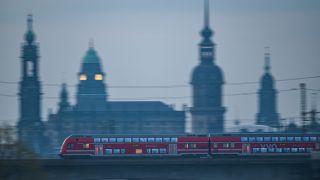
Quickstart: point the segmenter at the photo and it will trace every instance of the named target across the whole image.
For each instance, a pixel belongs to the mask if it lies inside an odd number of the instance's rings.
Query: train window
[[[105,150],[106,154],[112,154],[112,149],[107,149]]]
[[[124,149],[120,149],[121,154],[125,154],[126,152],[126,150]]]
[[[316,141],[317,138],[315,137],[310,137],[310,141]]]
[[[218,144],[216,143],[214,143],[213,146],[214,148],[218,148]]]
[[[147,153],[150,154],[151,154],[151,149],[149,148],[147,148]]]
[[[312,148],[306,148],[306,152],[310,153],[311,151],[312,153]]]
[[[176,138],[171,138],[171,142],[178,142],[178,139]]]
[[[158,154],[159,153],[159,149],[157,149],[153,148],[152,150],[152,154]]]
[[[162,142],[162,138],[156,138],[156,142]]]
[[[125,140],[124,138],[125,142],[131,142],[132,141],[131,138],[125,138]]]
[[[189,148],[189,144],[186,143],[185,146],[186,150],[187,149]]]
[[[67,144],[67,149],[73,149],[74,148],[74,144]]]
[[[263,137],[257,137],[256,139],[258,142],[262,142],[263,141]]]
[[[260,152],[260,148],[252,148],[252,150],[255,154],[256,153]]]
[[[282,153],[282,148],[276,148],[276,152],[278,153]]]
[[[235,143],[230,143],[230,147],[233,148],[235,147]]]
[[[108,138],[101,138],[101,142],[108,142]]]
[[[153,138],[148,138],[148,140],[147,138],[148,142],[155,142],[155,139]]]
[[[279,138],[277,137],[272,137],[271,140],[273,142],[278,142],[279,140]]]
[[[139,138],[132,138],[132,141],[135,142],[139,142]]]
[[[243,142],[247,142],[248,141],[248,137],[241,137],[241,141]]]
[[[189,148],[194,149],[196,148],[196,144],[194,143],[190,143],[189,146]]]
[[[294,153],[298,152],[298,148],[291,148],[291,152],[295,152]]]
[[[305,148],[298,148],[298,151],[301,152],[305,152]]]
[[[255,138],[256,137],[249,137],[249,142],[253,142],[256,141]]]
[[[117,138],[117,142],[124,142],[124,138]]]
[[[309,137],[303,137],[303,141],[307,142],[311,139]]]
[[[301,141],[301,137],[294,137],[294,140],[297,141]]]
[[[286,141],[286,137],[281,137],[279,138],[280,142],[285,142]]]
[[[228,143],[223,143],[223,148],[229,148],[230,146],[230,144]]]
[[[136,154],[142,154],[143,153],[142,149],[136,149]]]
[[[116,138],[109,138],[109,142],[111,143],[116,142]]]
[[[283,151],[286,153],[290,153],[290,148],[283,148]]]
[[[166,148],[160,148],[160,154],[166,154]]]
[[[267,148],[261,148],[261,152],[264,153],[268,152],[267,151]]]
[[[89,147],[89,145],[90,144],[87,143],[83,144],[83,148],[86,149],[90,148]]]
[[[147,138],[140,138],[140,142],[147,142]]]
[[[163,142],[170,142],[170,138],[163,138]]]
[[[291,142],[295,139],[292,137],[287,137],[287,141],[290,142]]]
[[[113,153],[116,154],[120,154],[120,149],[113,149]]]
[[[268,152],[273,153],[275,152],[275,148],[268,148]]]
[[[264,137],[264,141],[266,142],[270,142],[271,141],[271,137]]]
[[[100,138],[94,138],[94,143],[100,143]]]

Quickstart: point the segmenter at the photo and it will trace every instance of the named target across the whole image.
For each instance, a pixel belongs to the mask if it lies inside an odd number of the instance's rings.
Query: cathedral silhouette
[[[27,23],[28,27],[22,49],[21,61],[22,67],[22,73],[20,85],[20,116],[18,124],[18,129],[19,139],[23,142],[28,143],[28,146],[40,153],[48,151],[56,153],[64,139],[72,134],[181,134],[185,133],[186,116],[187,110],[177,111],[171,106],[159,101],[109,101],[108,96],[106,78],[106,74],[102,68],[102,61],[91,42],[81,64],[80,72],[77,74],[79,82],[77,86],[76,102],[73,106],[69,103],[68,84],[62,84],[58,106],[58,111],[48,115],[48,122],[43,122],[41,118],[41,83],[39,79],[39,60],[38,45],[35,41],[35,35],[32,28],[32,16],[28,14]],[[210,27],[209,18],[209,0],[204,0],[204,27],[200,33],[202,38],[199,47],[199,63],[193,70],[191,75],[192,97],[193,103],[190,109],[191,117],[191,125],[192,133],[198,134],[211,133],[224,133],[224,117],[227,109],[223,106],[223,91],[224,77],[222,69],[216,65],[215,50],[215,43],[210,39],[214,34]],[[279,116],[276,109],[276,91],[274,85],[273,78],[270,73],[269,55],[267,52],[266,57],[266,62],[265,73],[262,78],[259,93],[259,111],[257,115],[257,124],[266,125],[275,127],[279,125]]]

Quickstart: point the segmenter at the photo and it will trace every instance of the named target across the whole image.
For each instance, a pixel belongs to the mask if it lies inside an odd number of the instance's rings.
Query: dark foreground
[[[224,158],[219,157],[207,158],[157,158],[116,158],[94,159],[71,159],[66,160],[62,159],[22,160],[0,160],[0,179],[11,179],[9,180],[21,179],[76,180],[100,180],[115,179],[119,180],[126,179],[198,179],[237,180],[291,180],[316,180],[320,179],[320,160],[311,160],[305,157],[246,157],[236,158],[232,157]]]

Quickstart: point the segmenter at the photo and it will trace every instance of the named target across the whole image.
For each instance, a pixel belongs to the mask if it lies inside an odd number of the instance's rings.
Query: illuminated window
[[[86,149],[90,148],[89,147],[89,144],[87,143],[85,144],[83,144],[83,148]]]
[[[102,74],[95,74],[95,80],[103,80],[103,78]]]
[[[142,154],[142,149],[136,149],[136,154]]]
[[[87,76],[85,74],[81,74],[79,78],[81,82],[82,81],[87,80]]]

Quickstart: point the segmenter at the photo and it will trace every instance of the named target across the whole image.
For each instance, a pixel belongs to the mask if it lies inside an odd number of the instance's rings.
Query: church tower
[[[265,125],[273,127],[279,127],[279,115],[277,111],[277,91],[275,87],[274,79],[270,72],[270,54],[269,49],[267,46],[265,49],[265,53],[264,57],[265,61],[265,72],[262,77],[260,83],[260,90],[258,91],[259,107],[259,111],[257,115],[256,124],[261,125]]]
[[[204,5],[204,27],[201,32],[202,40],[199,45],[199,56],[200,62],[194,69],[192,73],[191,82],[193,93],[193,107],[191,108],[192,120],[192,132],[197,134],[206,133],[219,133],[223,132],[224,128],[224,119],[225,107],[223,107],[222,97],[223,87],[224,82],[223,73],[220,68],[216,65],[215,60],[215,45],[211,39],[213,32],[210,28],[209,23],[209,1],[205,0]]]
[[[70,109],[70,107],[71,107],[69,102],[68,99],[68,95],[67,86],[64,82],[62,85],[62,89],[60,93],[60,101],[58,105],[59,107],[59,112],[62,112]]]
[[[83,59],[81,70],[78,75],[79,79],[77,94],[77,100],[76,109],[79,111],[106,111],[106,104],[107,98],[106,89],[104,81],[105,75],[102,70],[102,67],[99,56],[93,46],[93,42],[91,40],[88,51]]]
[[[38,45],[35,41],[35,35],[32,28],[33,18],[32,20],[32,15],[28,15],[27,20],[27,31],[25,35],[25,41],[22,45],[22,53],[21,58],[22,62],[20,88],[19,92],[20,110],[20,117],[18,123],[18,134],[19,140],[37,153],[41,152],[43,148],[42,144],[43,140],[43,134],[44,128],[43,123],[41,120],[41,84],[39,80],[39,64]]]

